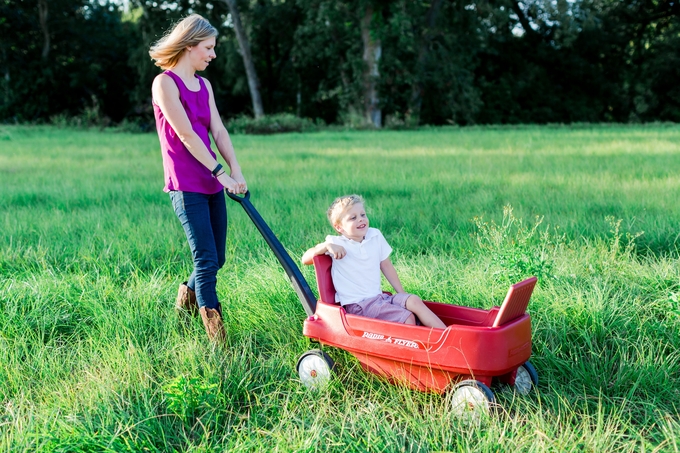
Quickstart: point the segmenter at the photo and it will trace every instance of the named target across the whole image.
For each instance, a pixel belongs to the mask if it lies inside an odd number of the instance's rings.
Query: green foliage
[[[167,407],[170,412],[176,415],[185,423],[191,422],[193,424],[194,418],[199,418],[202,413],[206,411],[214,410],[219,399],[218,389],[218,383],[206,383],[203,378],[195,377],[187,378],[184,376],[179,376],[163,386],[163,393],[166,400]]]
[[[111,120],[102,114],[99,103],[96,97],[92,95],[92,104],[84,107],[83,111],[79,115],[71,116],[63,113],[50,117],[50,123],[55,126],[63,128],[71,127],[72,128],[103,128],[108,126],[111,124]]]
[[[76,0],[58,0],[42,3],[46,9],[46,24],[41,28],[37,2],[0,2],[0,17],[7,18],[0,23],[3,38],[0,53],[0,65],[3,69],[0,99],[0,121],[43,122],[55,115],[70,117],[80,115],[91,106],[94,98],[103,116],[117,122],[123,119],[131,108],[129,94],[135,81],[127,67],[128,52],[133,38],[131,30],[121,22],[120,13],[114,4]]]
[[[496,269],[492,271],[492,275],[500,276],[502,280],[511,284],[535,275],[541,283],[553,277],[554,267],[554,254],[558,252],[558,247],[564,243],[564,235],[551,234],[550,230],[539,231],[544,218],[537,218],[533,226],[525,226],[522,219],[518,219],[514,216],[512,207],[508,205],[503,208],[503,218],[501,224],[483,222],[481,218],[475,218],[475,222],[478,229],[477,238],[480,249],[492,257],[491,263]]]
[[[382,44],[377,79],[381,113],[388,128],[403,129],[423,124],[438,125],[680,121],[680,92],[674,81],[680,77],[679,8],[675,1],[488,1],[465,2],[433,1],[296,0],[286,1],[238,2],[248,33],[266,114],[292,113],[301,118],[321,118],[325,123],[360,129],[366,127],[364,108],[365,86],[361,18],[369,5],[373,11],[371,35]],[[253,114],[248,83],[226,2],[207,2],[131,0],[125,12],[119,2],[87,2],[83,0],[56,0],[47,3],[47,17],[42,27],[36,1],[0,1],[0,122],[47,122],[59,116],[59,123],[83,123],[83,113],[96,98],[102,116],[114,124],[127,120],[146,130],[154,129],[150,87],[159,71],[148,57],[148,48],[174,22],[191,12],[202,14],[219,28],[217,58],[203,74],[211,81],[218,109],[225,119]]]
[[[474,124],[481,110],[480,92],[474,82],[474,73],[477,63],[475,55],[481,50],[480,27],[474,10],[466,9],[461,3],[439,2],[393,2],[384,14],[387,18],[380,34],[384,47],[379,69],[383,75],[380,80],[381,100],[386,118],[386,127],[401,128],[421,124]]]
[[[291,114],[276,114],[274,115],[266,115],[260,118],[254,118],[243,115],[232,119],[227,122],[227,129],[234,133],[247,134],[257,134],[261,135],[291,132],[301,132],[310,131],[316,128],[316,124],[312,120],[305,118],[300,118]]]
[[[301,115],[321,118],[328,123],[339,123],[347,125],[358,124],[365,125],[367,121],[361,116],[362,92],[362,73],[363,69],[361,36],[359,23],[361,6],[357,1],[305,0],[299,2],[302,17],[297,28],[294,32],[294,44],[291,50],[291,58],[298,78],[295,86],[300,97],[301,106],[299,110]]]

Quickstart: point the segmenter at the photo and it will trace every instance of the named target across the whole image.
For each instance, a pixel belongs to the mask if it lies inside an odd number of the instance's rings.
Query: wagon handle
[[[316,308],[316,298],[302,274],[300,270],[276,236],[269,227],[250,201],[250,191],[247,191],[243,196],[239,196],[226,191],[229,197],[240,204],[257,228],[269,246],[284,269],[308,316],[314,315]]]
[[[225,191],[230,198],[239,203],[243,203],[243,200],[249,200],[250,196],[250,192],[249,190],[242,196],[237,195],[232,193],[227,190],[225,190]]]

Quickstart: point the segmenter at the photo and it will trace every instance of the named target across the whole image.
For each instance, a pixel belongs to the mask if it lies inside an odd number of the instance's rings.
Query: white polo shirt
[[[345,247],[346,255],[341,259],[333,259],[331,274],[336,291],[336,301],[344,305],[354,303],[381,294],[381,276],[380,263],[391,255],[392,249],[389,245],[380,231],[375,228],[369,228],[362,242],[357,242],[342,236],[328,235],[325,241]]]

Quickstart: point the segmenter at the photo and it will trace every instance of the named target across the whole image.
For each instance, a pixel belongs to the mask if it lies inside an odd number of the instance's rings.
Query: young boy
[[[405,293],[395,269],[389,257],[392,249],[378,229],[369,227],[369,221],[364,208],[364,200],[359,195],[348,195],[336,199],[329,208],[327,214],[330,223],[341,236],[328,235],[325,241],[306,251],[301,259],[304,264],[312,264],[315,255],[328,254],[333,258],[331,273],[336,292],[336,299],[348,313],[390,321],[416,325],[416,315],[423,325],[443,329],[447,326],[425,305],[420,297]],[[381,271],[397,293],[393,295],[385,295],[381,289]]]

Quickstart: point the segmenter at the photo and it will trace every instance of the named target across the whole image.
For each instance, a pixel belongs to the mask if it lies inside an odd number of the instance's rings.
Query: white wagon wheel
[[[495,403],[495,398],[493,393],[490,388],[480,381],[470,379],[459,382],[452,388],[450,400],[452,412],[455,417],[467,421],[477,421],[484,416],[487,416]]]
[[[331,378],[334,367],[334,362],[328,354],[321,350],[310,350],[302,355],[298,361],[296,368],[302,382],[307,388],[315,390],[323,387],[328,384]]]
[[[516,392],[522,395],[526,395],[530,393],[532,389],[538,384],[538,374],[534,366],[528,361],[527,361],[517,369],[514,386]]]

